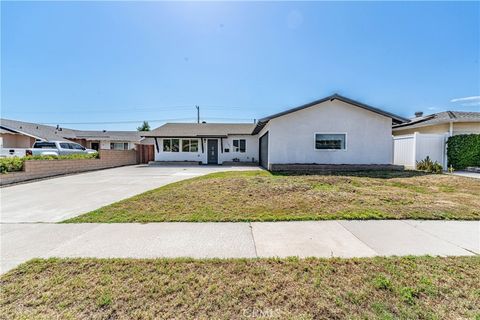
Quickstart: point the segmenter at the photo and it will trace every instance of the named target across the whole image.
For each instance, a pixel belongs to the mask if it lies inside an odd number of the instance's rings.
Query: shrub
[[[75,154],[56,156],[50,156],[52,155],[44,156],[38,155],[34,156],[18,157],[0,158],[0,173],[5,173],[10,172],[21,171],[23,170],[24,162],[27,160],[58,160],[81,159],[94,159],[99,158],[99,153],[95,153],[91,154]]]
[[[467,135],[458,135],[450,137],[447,142],[447,152],[448,164],[455,169],[463,169],[469,166],[480,167],[480,134],[469,134]]]
[[[27,155],[26,160],[56,160],[87,159],[94,159],[99,158],[99,154],[97,151],[96,153],[90,154],[75,154],[65,155],[55,156],[49,155],[41,156],[43,155],[28,156]]]
[[[0,173],[4,173],[18,171],[22,171],[25,159],[24,157],[11,157],[7,158],[0,158]]]
[[[416,166],[418,170],[424,171],[430,173],[441,173],[443,169],[443,168],[440,163],[436,162],[438,161],[433,162],[428,155],[424,160],[418,161],[416,162]]]

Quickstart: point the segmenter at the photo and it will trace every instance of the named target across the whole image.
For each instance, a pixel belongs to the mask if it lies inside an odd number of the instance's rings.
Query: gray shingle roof
[[[224,123],[167,123],[149,132],[143,132],[141,136],[148,137],[207,137],[209,136],[222,137],[235,134],[250,135],[255,127],[255,124]]]
[[[63,140],[76,137],[72,129],[62,128],[57,129],[56,127],[27,122],[5,119],[0,119],[0,124],[8,129],[13,129],[44,140]]]
[[[0,119],[0,125],[6,129],[14,130],[37,138],[42,140],[55,141],[73,139],[100,140],[127,141],[137,141],[141,140],[141,133],[137,131],[99,131],[77,130],[65,128],[59,128],[52,126],[7,119]]]
[[[393,126],[393,129],[415,128],[452,122],[480,122],[480,112],[449,111],[445,111],[421,117],[415,118],[406,123],[399,124]]]
[[[141,132],[135,131],[84,131],[74,130],[77,139],[96,140],[104,140],[127,141],[137,141],[141,139]]]

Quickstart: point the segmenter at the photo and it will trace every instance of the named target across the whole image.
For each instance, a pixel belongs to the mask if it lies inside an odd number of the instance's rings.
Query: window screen
[[[320,150],[342,150],[346,148],[346,134],[316,134],[315,137],[315,149]]]

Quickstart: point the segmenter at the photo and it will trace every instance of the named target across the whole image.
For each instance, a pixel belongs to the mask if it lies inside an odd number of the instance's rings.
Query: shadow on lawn
[[[323,172],[313,171],[282,172],[272,172],[272,175],[277,176],[293,176],[316,175],[324,175],[343,176],[364,177],[384,179],[401,178],[407,178],[431,175],[430,173],[423,172],[419,171],[407,170],[403,171],[391,170],[387,170],[369,171],[365,170],[363,171],[327,171]]]

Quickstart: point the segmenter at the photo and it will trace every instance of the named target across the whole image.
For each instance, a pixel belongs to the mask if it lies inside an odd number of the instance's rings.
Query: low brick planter
[[[339,172],[365,171],[386,170],[404,170],[404,166],[385,164],[270,164],[270,171],[275,172]]]
[[[196,166],[201,164],[201,162],[197,161],[150,161],[148,164],[148,165],[153,166],[176,166],[180,165],[184,166]]]
[[[129,165],[133,165],[137,163],[136,150],[100,150],[100,159],[81,159],[59,160],[29,160],[25,161],[23,171],[4,174],[0,174],[0,185],[5,185],[22,182],[30,180],[43,178],[67,174],[76,173],[95,170],[122,166]]]
[[[223,165],[230,166],[257,166],[260,164],[257,162],[241,162],[229,161],[225,161],[221,164]]]

